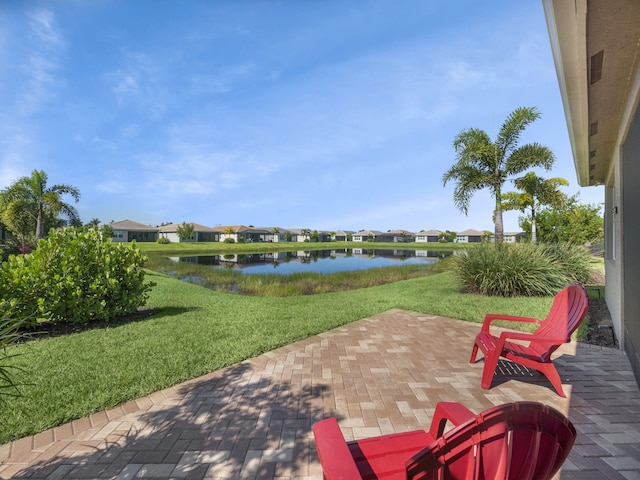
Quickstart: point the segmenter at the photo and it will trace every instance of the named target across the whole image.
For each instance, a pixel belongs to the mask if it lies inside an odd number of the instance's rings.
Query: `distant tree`
[[[310,239],[311,237],[311,241],[316,242],[320,241],[319,240],[319,232],[316,230],[314,230],[311,234]]]
[[[549,243],[559,243],[568,242],[581,245],[596,242],[602,239],[604,222],[602,215],[602,205],[592,204],[580,204],[578,194],[568,198],[560,208],[545,207],[536,214],[538,241]],[[525,233],[530,234],[531,230],[531,222],[529,218],[523,216],[520,220],[520,226]]]
[[[305,228],[301,229],[301,234],[303,237],[303,241],[310,241],[311,230],[308,228]]]
[[[6,228],[17,241],[21,244],[34,239],[35,235],[35,220],[23,206],[18,203],[8,202],[4,196],[0,193],[0,216]]]
[[[11,231],[20,235],[24,235],[26,230],[34,234],[36,240],[44,236],[45,221],[54,222],[60,214],[67,216],[71,224],[79,222],[79,215],[75,207],[63,201],[63,195],[70,195],[78,203],[81,194],[77,188],[67,184],[57,184],[47,188],[48,175],[42,170],[33,170],[30,177],[21,177],[0,193],[2,197],[2,219]]]
[[[104,241],[111,240],[113,237],[113,227],[109,224],[104,224],[102,227],[102,237]]]
[[[477,128],[471,128],[461,131],[454,139],[453,146],[456,153],[456,163],[444,173],[442,178],[444,186],[450,181],[456,181],[456,186],[453,195],[454,205],[466,215],[473,195],[476,191],[488,189],[495,200],[495,206],[492,216],[495,226],[495,237],[497,244],[502,242],[504,233],[502,209],[502,188],[506,180],[534,167],[542,167],[549,170],[556,160],[550,148],[534,143],[517,146],[521,134],[527,126],[539,118],[540,114],[535,107],[520,107],[513,111],[503,124],[494,142],[486,132]]]
[[[92,218],[86,225],[90,227],[98,227],[100,224],[101,223],[99,219],[97,218]]]
[[[529,210],[529,216],[531,227],[531,240],[533,244],[537,243],[537,213],[542,206],[561,207],[566,200],[566,195],[559,190],[559,186],[568,186],[569,182],[565,179],[559,177],[547,179],[539,177],[533,172],[529,172],[522,177],[514,180],[514,184],[521,192],[508,192],[502,196],[502,206],[504,211],[514,210],[518,210],[524,213]]]
[[[454,242],[457,237],[457,233],[452,231],[447,230],[444,232],[440,232],[439,237],[439,242],[442,243],[449,243]]]
[[[493,234],[491,231],[485,230],[484,230],[481,238],[482,242],[490,242],[492,238]]]
[[[184,222],[176,228],[176,232],[180,240],[183,241],[190,239],[194,236],[195,228],[193,223],[188,223]]]
[[[79,228],[83,226],[83,224],[80,218],[76,217],[71,219],[67,221],[62,220],[61,224],[62,223],[66,226],[70,226],[72,227]]]

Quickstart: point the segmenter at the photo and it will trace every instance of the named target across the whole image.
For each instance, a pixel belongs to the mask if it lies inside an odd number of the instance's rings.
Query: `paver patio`
[[[312,423],[328,416],[337,416],[346,438],[350,439],[428,427],[437,401],[459,401],[475,412],[509,401],[536,400],[553,406],[569,416],[578,431],[578,439],[559,477],[563,479],[640,479],[640,393],[624,351],[571,342],[558,350],[556,362],[568,399],[559,398],[544,377],[503,362],[489,391],[479,388],[483,362],[468,365],[473,340],[481,325],[447,318],[397,310],[392,310],[296,343],[118,407],[0,447],[0,478],[63,479],[132,478],[221,479],[322,479],[322,472],[315,454],[311,430]]]

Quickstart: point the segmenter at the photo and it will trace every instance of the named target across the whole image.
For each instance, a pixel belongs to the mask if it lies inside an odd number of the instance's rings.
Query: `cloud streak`
[[[65,48],[65,44],[61,34],[58,30],[55,15],[51,10],[39,9],[28,13],[28,23],[31,40],[28,44],[28,49],[23,55],[24,60],[21,69],[24,74],[26,88],[18,95],[18,109],[24,116],[28,116],[41,109],[49,101],[53,98],[63,83],[58,74],[60,58]]]

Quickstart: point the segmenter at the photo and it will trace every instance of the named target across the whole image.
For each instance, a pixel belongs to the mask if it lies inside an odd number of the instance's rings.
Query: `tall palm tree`
[[[55,219],[61,214],[67,216],[72,223],[80,221],[78,212],[75,207],[63,201],[63,195],[70,195],[77,203],[81,195],[77,188],[66,184],[57,184],[47,188],[48,175],[42,170],[33,170],[30,177],[21,177],[3,191],[4,209],[4,216],[15,219],[21,216],[22,218],[29,217],[35,221],[35,236],[37,240],[43,236],[45,219]]]
[[[508,192],[503,195],[502,204],[503,210],[518,210],[524,212],[528,209],[530,210],[531,228],[531,240],[533,244],[537,243],[536,215],[539,208],[545,206],[560,207],[566,201],[566,195],[559,190],[559,186],[568,186],[569,182],[566,179],[558,177],[547,179],[539,177],[533,172],[529,172],[523,176],[514,180],[514,185],[522,192]]]
[[[507,180],[533,167],[542,167],[549,171],[555,160],[553,152],[547,147],[534,143],[518,146],[520,136],[527,126],[540,117],[539,111],[534,107],[519,107],[511,113],[501,127],[496,139],[492,141],[486,132],[477,128],[471,128],[461,131],[455,138],[453,144],[456,154],[456,163],[444,173],[442,179],[444,185],[453,180],[456,184],[453,195],[454,205],[466,215],[473,195],[478,190],[488,189],[495,200],[495,208],[493,214],[496,243],[502,243],[504,233],[502,209],[502,187]]]

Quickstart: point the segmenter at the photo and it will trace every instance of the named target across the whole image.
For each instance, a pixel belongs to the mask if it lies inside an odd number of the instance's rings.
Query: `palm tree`
[[[502,196],[502,206],[503,210],[518,210],[524,212],[530,208],[531,228],[531,240],[533,244],[537,243],[536,215],[539,208],[543,206],[561,207],[566,199],[566,195],[559,191],[559,186],[568,186],[569,182],[566,179],[558,177],[547,179],[539,177],[533,172],[529,172],[522,177],[514,180],[514,185],[522,192],[508,192]]]
[[[455,138],[453,144],[457,159],[455,164],[443,174],[443,185],[452,180],[457,182],[453,195],[454,204],[461,211],[467,215],[472,196],[478,190],[489,189],[495,200],[495,208],[493,214],[496,243],[502,243],[504,233],[502,209],[502,185],[510,178],[534,167],[542,167],[549,171],[555,160],[553,152],[547,147],[534,143],[518,146],[520,135],[528,125],[540,117],[539,111],[534,107],[519,107],[511,113],[501,127],[496,139],[492,141],[487,133],[481,129],[471,128],[461,131]]]
[[[78,212],[74,207],[61,199],[63,195],[70,195],[77,203],[81,195],[77,188],[66,184],[57,184],[47,188],[48,175],[42,170],[33,170],[30,177],[21,177],[2,192],[4,203],[4,217],[10,224],[14,220],[29,218],[35,221],[35,236],[36,240],[43,236],[45,219],[55,220],[61,214],[66,215],[72,224],[80,221]]]

